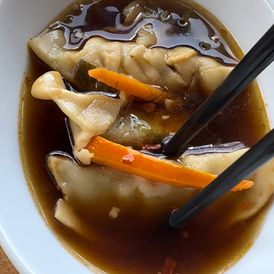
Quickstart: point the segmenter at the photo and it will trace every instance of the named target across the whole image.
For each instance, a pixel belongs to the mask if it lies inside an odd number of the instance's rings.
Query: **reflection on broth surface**
[[[103,120],[95,127],[105,139],[139,150],[151,149],[150,153],[158,152],[161,140],[176,131],[224,78],[242,55],[236,44],[220,23],[200,7],[188,2],[180,4],[175,1],[133,1],[119,0],[114,4],[109,1],[86,1],[72,5],[41,34],[31,40],[30,64],[23,88],[21,109],[20,142],[23,162],[26,176],[36,201],[48,224],[62,242],[89,265],[94,265],[108,273],[173,273],[197,274],[220,273],[232,265],[249,249],[257,235],[264,213],[264,209],[273,191],[273,180],[268,179],[272,172],[269,164],[252,176],[256,186],[248,190],[229,193],[222,199],[191,221],[181,230],[171,230],[166,222],[169,212],[195,195],[197,189],[158,183],[102,165],[92,164],[88,166],[80,165],[72,156],[81,155],[87,144],[79,143],[75,128],[90,138],[94,136],[88,127],[77,124],[73,111],[68,115],[67,108],[102,111]],[[193,140],[191,146],[214,145],[237,141],[243,145],[230,144],[227,151],[216,148],[209,154],[183,156],[174,163],[217,174],[242,154],[269,130],[263,103],[257,85],[253,83]],[[141,82],[158,87],[169,98],[163,103],[145,101],[125,94],[96,81],[87,75],[88,70],[103,66],[113,71],[132,76]],[[52,101],[39,100],[31,96],[31,88],[36,79],[52,69],[59,71],[66,80],[65,84],[50,73],[34,85],[41,94],[37,98],[44,99],[50,93]],[[54,102],[69,116],[71,128],[75,143],[71,146],[65,124],[66,117]],[[97,119],[94,114],[80,121],[92,124]],[[94,104],[86,106],[79,98],[86,98]],[[125,162],[129,164],[135,160],[128,157]],[[101,101],[110,103],[111,107],[107,104],[97,105]],[[113,110],[113,105],[117,105],[119,112]],[[62,96],[59,90],[66,91]]]
[[[99,1],[89,4],[76,6],[77,11],[73,14],[67,15],[63,18],[50,26],[50,29],[60,29],[64,30],[65,38],[66,42],[64,47],[68,49],[78,49],[82,47],[88,39],[95,36],[99,36],[114,41],[133,41],[137,36],[138,30],[144,29],[154,33],[156,37],[156,41],[153,47],[175,48],[182,45],[192,47],[202,54],[216,58],[227,64],[236,64],[235,59],[226,45],[219,32],[205,19],[190,8],[181,4],[175,13],[174,7],[167,4],[161,3],[161,7],[155,8],[157,4],[155,1],[147,1],[143,6],[137,2],[133,2],[127,12],[123,14],[123,9],[128,1],[122,0],[114,2],[114,4],[107,1]],[[134,9],[138,9],[139,14],[136,17]]]

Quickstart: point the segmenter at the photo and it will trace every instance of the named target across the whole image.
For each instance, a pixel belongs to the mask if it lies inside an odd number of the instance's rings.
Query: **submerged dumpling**
[[[154,225],[157,220],[161,220],[166,216],[172,206],[181,204],[191,197],[196,191],[192,189],[181,188],[153,182],[140,177],[121,172],[105,167],[93,164],[89,166],[80,166],[67,156],[58,155],[48,156],[48,166],[58,186],[61,190],[63,194],[63,200],[71,206],[76,209],[90,214],[90,218],[94,218],[99,223],[101,218],[110,218],[111,210],[118,208],[118,213],[116,217],[120,215],[131,217],[133,212],[135,217],[147,219],[154,219]],[[62,214],[59,213],[57,208],[56,216],[63,224],[65,220],[60,218]]]
[[[86,214],[97,222],[103,222],[109,218],[114,218],[125,217],[133,221],[129,223],[133,225],[136,219],[140,220],[148,218],[151,220],[151,227],[156,226],[160,222],[166,221],[168,216],[173,209],[183,204],[196,194],[197,190],[189,188],[176,187],[150,181],[139,177],[116,171],[106,167],[98,166],[93,164],[87,167],[80,166],[67,156],[57,155],[48,157],[48,166],[58,186],[61,190],[63,194],[63,200],[69,206],[78,211]],[[268,201],[274,190],[273,162],[270,162],[257,171],[252,177],[255,183],[252,189],[240,192],[233,192],[229,193],[223,198],[206,210],[204,214],[207,214],[208,220],[214,221],[215,226],[231,225],[236,222],[244,220],[256,214]],[[190,167],[194,167],[206,171],[213,170],[217,163],[219,167],[216,171],[221,172],[245,152],[247,148],[243,148],[236,151],[224,153],[212,153],[200,155],[187,155],[181,159],[184,162]],[[218,219],[218,214],[226,208],[226,221],[224,225],[223,220]],[[57,207],[56,218],[63,223],[67,222],[61,216]]]
[[[66,50],[62,47],[65,43],[63,31],[59,30],[47,30],[31,40],[29,44],[33,51],[47,64],[53,69],[58,71],[66,78],[72,82],[76,83],[75,78],[75,73],[79,68],[79,64],[84,61],[91,66],[88,68],[102,67],[132,76],[137,79],[145,83],[166,87],[173,91],[183,91],[192,90],[198,87],[209,95],[216,87],[219,86],[232,69],[230,66],[226,66],[211,58],[207,57],[199,56],[196,51],[190,48],[182,46],[173,49],[155,48],[151,48],[146,45],[146,31],[139,31],[139,36],[135,42],[123,42],[109,41],[103,38],[95,37],[89,39],[81,50],[77,51],[72,51]],[[87,76],[87,70],[81,73]]]
[[[229,206],[229,213],[225,218],[233,218],[234,221],[241,221],[250,218],[262,209],[270,199],[274,192],[274,161],[272,160],[257,170],[254,174],[250,175],[250,179],[254,181],[254,185],[251,189],[237,193],[231,193],[217,203],[222,204],[226,202],[230,203],[229,200],[229,196],[234,196],[234,203]],[[230,166],[233,162],[244,154],[249,149],[245,148],[241,148],[229,153],[208,153],[200,155],[188,155],[185,157],[181,156],[180,160],[183,164],[191,168],[216,174],[220,174],[226,167]],[[237,144],[233,146],[237,146]]]

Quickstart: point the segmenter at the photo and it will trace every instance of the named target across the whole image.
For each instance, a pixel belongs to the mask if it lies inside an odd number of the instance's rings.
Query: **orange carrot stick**
[[[143,100],[148,101],[159,103],[163,103],[167,97],[165,92],[159,89],[149,85],[143,83],[132,77],[109,70],[105,68],[97,68],[88,71],[89,76],[94,78],[99,81],[111,87],[119,90],[124,92],[129,95],[134,96]]]
[[[90,142],[87,146],[87,149],[94,155],[91,160],[95,163],[103,165],[128,173],[143,177],[150,180],[177,186],[196,188],[203,188],[215,179],[216,175],[209,173],[196,170],[186,167],[171,161],[161,159],[141,153],[132,149],[110,141],[98,136],[92,138]],[[239,191],[250,188],[255,184],[252,181],[244,180],[234,187],[232,191]]]

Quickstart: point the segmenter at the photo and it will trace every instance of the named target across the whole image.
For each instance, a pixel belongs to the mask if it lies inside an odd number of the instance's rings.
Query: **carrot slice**
[[[203,188],[215,179],[216,175],[209,173],[196,170],[186,167],[171,161],[161,159],[147,155],[132,149],[110,141],[98,136],[91,138],[90,142],[86,148],[94,155],[91,160],[95,163],[103,165],[128,173],[143,177],[150,180],[171,185],[195,188]],[[239,191],[250,188],[255,184],[252,181],[244,180],[234,187],[232,191]]]
[[[94,78],[99,81],[111,87],[125,92],[126,94],[137,97],[143,100],[148,101],[159,103],[163,103],[167,97],[165,92],[159,89],[149,85],[143,83],[132,77],[109,70],[105,68],[97,68],[88,71],[89,76]]]

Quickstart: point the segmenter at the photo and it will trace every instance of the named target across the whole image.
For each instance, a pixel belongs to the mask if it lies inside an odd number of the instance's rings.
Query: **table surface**
[[[6,255],[5,255],[3,251],[0,246],[0,274],[18,274],[17,270],[16,270],[10,262]]]

